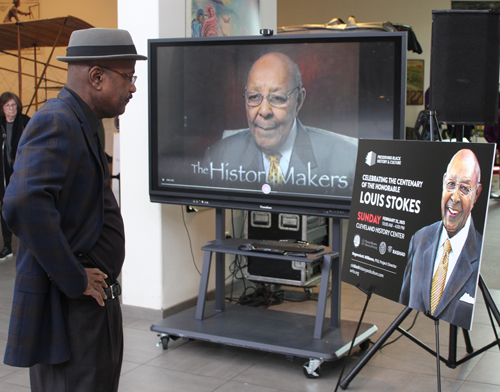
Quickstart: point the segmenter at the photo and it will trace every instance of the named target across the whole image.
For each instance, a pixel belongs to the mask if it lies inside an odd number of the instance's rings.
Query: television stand
[[[167,344],[162,345],[166,349],[170,337],[180,337],[260,350],[284,355],[288,357],[301,357],[309,359],[309,367],[316,369],[321,362],[337,360],[349,350],[357,325],[356,321],[340,320],[340,261],[339,252],[335,252],[329,247],[320,252],[311,254],[306,257],[300,257],[275,254],[265,254],[270,263],[275,259],[310,262],[322,260],[321,281],[316,316],[306,315],[225,303],[225,265],[224,254],[255,255],[252,251],[239,250],[240,245],[247,243],[248,239],[219,239],[208,243],[202,248],[205,252],[198,298],[196,306],[161,320],[151,326],[152,331],[163,334],[162,340],[167,338]],[[209,276],[213,253],[216,253],[216,276],[215,301],[206,301]],[[355,345],[365,346],[370,336],[377,332],[377,327],[370,324],[362,323]],[[325,317],[330,277],[332,271],[331,304],[331,318]],[[218,222],[224,214],[218,211]],[[223,230],[223,226],[219,221],[219,225]]]

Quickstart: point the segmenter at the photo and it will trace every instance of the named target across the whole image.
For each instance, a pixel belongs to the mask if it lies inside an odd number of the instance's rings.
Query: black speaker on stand
[[[430,111],[434,112],[439,122],[456,125],[485,125],[497,123],[497,117],[499,84],[499,22],[500,12],[495,11],[443,10],[433,12],[430,87]]]

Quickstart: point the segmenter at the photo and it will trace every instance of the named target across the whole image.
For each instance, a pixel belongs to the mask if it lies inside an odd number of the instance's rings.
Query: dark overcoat
[[[99,160],[97,143],[86,117],[74,96],[65,87],[55,99],[49,100],[32,118],[21,137],[13,175],[5,193],[3,215],[13,233],[19,238],[19,244],[16,260],[16,276],[12,311],[4,362],[9,365],[26,367],[39,363],[60,363],[68,360],[70,355],[61,306],[61,295],[73,298],[82,295],[87,287],[87,274],[76,256],[88,252],[96,242],[102,230],[104,201],[103,196],[103,170]]]

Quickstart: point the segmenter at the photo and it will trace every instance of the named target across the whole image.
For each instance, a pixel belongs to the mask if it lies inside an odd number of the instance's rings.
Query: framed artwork
[[[259,0],[188,0],[186,3],[186,37],[201,37],[234,36],[259,35],[260,27]]]
[[[407,60],[407,105],[423,105],[424,89],[424,60]]]

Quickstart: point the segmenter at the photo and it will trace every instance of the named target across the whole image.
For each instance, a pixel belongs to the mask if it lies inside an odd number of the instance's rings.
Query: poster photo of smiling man
[[[442,219],[417,231],[411,238],[408,253],[408,263],[406,267],[399,302],[414,309],[464,328],[470,329],[475,301],[481,252],[482,236],[475,228],[471,213],[476,202],[482,193],[481,170],[476,156],[470,149],[461,149],[452,158],[443,177],[441,204]]]

